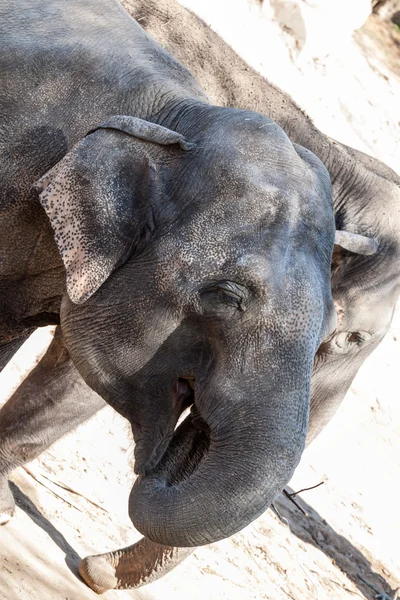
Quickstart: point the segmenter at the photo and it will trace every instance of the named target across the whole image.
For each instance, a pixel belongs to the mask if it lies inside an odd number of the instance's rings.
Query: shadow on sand
[[[80,562],[81,558],[78,554],[65,538],[38,509],[32,501],[14,482],[10,481],[10,488],[14,496],[17,506],[27,514],[35,524],[45,531],[53,541],[65,554],[65,563],[73,574],[81,581],[82,581],[78,571],[78,566]]]
[[[274,503],[278,511],[282,521],[286,520],[291,531],[294,535],[303,541],[314,546],[327,555],[332,561],[354,584],[366,599],[371,600],[378,598],[385,600],[393,598],[395,591],[382,576],[373,570],[371,563],[350,541],[338,533],[309,505],[297,496],[296,500],[306,512],[308,516],[304,516],[288,499],[281,494]],[[383,565],[377,560],[374,564],[375,568],[382,569]],[[365,582],[369,583],[375,590],[368,586]],[[288,487],[288,493],[293,492]]]

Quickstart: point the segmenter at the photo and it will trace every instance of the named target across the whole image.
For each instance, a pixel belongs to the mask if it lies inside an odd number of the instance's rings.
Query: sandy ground
[[[298,496],[309,516],[305,517],[282,496],[276,503],[280,518],[270,510],[253,524],[228,540],[197,550],[188,560],[165,578],[138,591],[107,592],[103,598],[242,600],[286,600],[374,598],[379,591],[392,597],[400,581],[400,521],[399,508],[400,438],[400,343],[400,310],[387,337],[359,372],[341,409],[320,437],[307,449],[290,485],[295,490],[325,481],[321,487]],[[131,467],[132,447],[125,422],[108,407],[23,469],[16,470],[11,480],[18,506],[15,519],[0,531],[0,600],[81,600],[98,597],[81,582],[76,570],[81,556],[118,548],[139,539],[127,516],[127,498],[133,478]],[[294,40],[265,17],[254,27],[254,14],[237,11],[234,1],[228,18],[220,0],[190,0],[190,5],[251,64],[292,95],[311,115],[319,127],[338,139],[373,154],[399,171],[399,108],[400,87],[398,47],[380,21],[373,18],[352,40],[316,61],[298,61]],[[50,338],[51,330],[37,330],[0,377],[0,402],[4,402]],[[266,59],[273,50],[274,62]]]

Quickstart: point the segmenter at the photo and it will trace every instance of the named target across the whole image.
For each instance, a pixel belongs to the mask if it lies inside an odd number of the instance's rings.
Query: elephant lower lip
[[[167,451],[169,443],[173,437],[175,429],[179,427],[177,424],[187,409],[194,404],[194,380],[185,377],[180,377],[173,386],[171,392],[172,405],[174,410],[175,417],[168,429],[166,429],[164,437],[155,445],[150,445],[150,441],[149,436],[142,436],[140,440],[136,440],[135,453],[135,472],[139,475],[146,476],[152,473]]]
[[[184,377],[179,377],[172,391],[172,394],[174,398],[174,402],[183,406],[186,408],[194,402],[194,398],[195,382],[194,378]]]
[[[168,486],[175,485],[190,477],[207,455],[210,444],[210,433],[207,424],[202,420],[196,407],[193,405],[190,413],[178,427],[175,431],[171,440],[161,458],[154,467],[143,475],[144,477],[151,476],[163,480],[164,484]]]

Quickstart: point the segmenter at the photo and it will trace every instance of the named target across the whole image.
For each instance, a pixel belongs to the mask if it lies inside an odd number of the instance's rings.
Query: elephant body
[[[92,128],[113,114],[134,114],[139,117],[148,118],[157,114],[160,106],[180,88],[183,96],[205,98],[190,74],[127,19],[121,18],[124,11],[117,2],[111,10],[110,3],[76,6],[72,3],[63,10],[61,4],[54,3],[44,12],[37,3],[28,3],[19,12],[13,2],[3,2],[0,8],[3,23],[1,65],[3,90],[1,99],[2,127],[0,135],[2,186],[1,206],[3,217],[0,224],[1,258],[0,345],[13,340],[29,328],[57,322],[65,281],[65,273],[48,219],[38,203],[33,184],[56,163]],[[92,31],[97,26],[98,44],[94,41]],[[29,36],[21,34],[29,21]],[[138,55],[138,45],[142,56],[137,62],[131,57]],[[6,26],[13,12],[13,26]],[[162,69],[152,67],[161,62]],[[11,253],[9,248],[18,248],[17,252]]]
[[[135,481],[129,504],[131,520],[147,538],[137,548],[124,550],[119,575],[115,555],[83,564],[81,574],[97,591],[151,580],[153,570],[182,558],[173,547],[205,544],[233,534],[262,513],[290,479],[306,442],[311,397],[311,437],[324,425],[344,395],[357,370],[388,329],[399,290],[399,186],[395,174],[381,163],[325,138],[287,98],[264,81],[266,106],[231,108],[212,105],[192,75],[134,22],[116,0],[25,1],[1,3],[0,169],[2,180],[0,203],[0,369],[35,327],[58,324],[54,339],[45,356],[0,411],[0,523],[8,521],[14,509],[6,475],[50,445],[58,437],[94,413],[106,401],[129,420],[135,441]],[[179,416],[190,406],[190,415],[177,427]],[[150,557],[142,561],[143,547]],[[146,576],[136,566],[143,564]]]

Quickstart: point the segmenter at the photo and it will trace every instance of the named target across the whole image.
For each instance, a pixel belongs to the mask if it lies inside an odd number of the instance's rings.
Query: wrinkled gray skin
[[[398,249],[398,230],[379,214],[385,202],[392,211],[396,188],[384,178],[389,191],[370,220],[364,220],[361,205],[346,207],[353,190],[369,187],[346,173],[348,154],[342,164],[343,180],[334,178],[336,220],[340,228],[373,237],[380,246],[374,264],[385,264],[384,280],[370,303],[379,299],[379,326],[374,329],[370,313],[365,313],[359,330],[372,334],[368,341],[345,328],[350,297],[357,312],[357,292],[366,288],[372,259],[336,248],[334,290],[343,312],[337,331],[330,289],[330,269],[334,227],[329,179],[323,164],[302,146],[294,146],[279,127],[259,114],[211,106],[188,72],[144,34],[115,2],[30,3],[5,6],[0,22],[4,25],[1,72],[4,79],[0,100],[1,115],[8,115],[0,131],[2,184],[0,235],[1,357],[5,363],[34,327],[62,321],[47,355],[0,412],[0,508],[6,521],[13,508],[6,481],[8,471],[34,456],[69,429],[95,412],[103,404],[96,392],[131,422],[136,444],[136,471],[141,474],[131,494],[130,513],[135,526],[153,541],[171,545],[191,546],[210,542],[234,533],[263,512],[289,479],[302,453],[307,429],[311,369],[317,351],[317,364],[312,386],[318,424],[331,412],[323,369],[330,362],[332,383],[338,381],[344,354],[356,357],[346,363],[345,373],[350,382],[363,359],[380,340],[389,325],[398,288],[398,274],[393,265]],[[168,128],[168,132],[128,118],[109,121],[115,115],[132,115]],[[181,410],[194,403],[191,415],[171,438]],[[120,587],[145,582],[147,575],[132,576],[128,574]],[[109,126],[85,135],[104,121]],[[356,156],[352,164],[360,168],[363,157]]]
[[[312,376],[310,416],[307,443],[316,437],[337,410],[360,366],[382,339],[389,328],[400,287],[400,176],[377,160],[331,139],[318,130],[309,118],[290,97],[272,85],[251,68],[201,20],[172,0],[122,0],[123,4],[148,32],[186,66],[190,69],[213,101],[224,106],[234,106],[254,110],[268,116],[280,125],[291,140],[311,150],[325,165],[331,176],[336,228],[369,236],[379,242],[378,252],[370,255],[358,255],[336,246],[332,268],[332,294],[338,310],[338,327],[330,340],[319,348]]]
[[[262,513],[290,478],[304,448],[307,429],[312,363],[321,340],[332,332],[336,320],[330,289],[330,266],[334,235],[330,180],[324,165],[310,152],[292,144],[280,127],[257,113],[211,106],[189,73],[142,31],[117,2],[31,2],[6,3],[0,16],[3,29],[1,63],[3,78],[0,114],[6,117],[2,126],[1,332],[3,344],[37,325],[61,321],[61,332],[36,379],[47,382],[40,409],[29,379],[1,413],[3,474],[39,443],[23,439],[24,410],[35,417],[25,427],[29,437],[45,415],[50,425],[64,428],[67,417],[60,406],[51,411],[60,393],[71,404],[71,394],[80,397],[81,382],[71,385],[71,361],[87,385],[130,421],[135,441],[135,471],[140,474],[130,497],[130,514],[136,528],[152,540],[173,546],[195,546],[230,536]],[[194,402],[192,414],[171,441],[180,413]],[[62,383],[54,384],[53,357],[57,371],[64,364]]]

